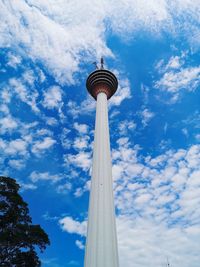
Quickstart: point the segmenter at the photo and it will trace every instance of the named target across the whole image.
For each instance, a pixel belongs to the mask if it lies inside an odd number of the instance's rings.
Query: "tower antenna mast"
[[[169,262],[169,258],[167,256],[167,267],[170,267],[171,266]]]
[[[104,69],[104,60],[102,56],[101,59],[101,69]]]

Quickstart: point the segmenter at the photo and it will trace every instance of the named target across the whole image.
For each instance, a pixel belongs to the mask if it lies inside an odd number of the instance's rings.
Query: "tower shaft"
[[[85,259],[84,267],[119,267],[118,259],[117,240],[116,232],[115,213],[112,180],[112,169],[110,153],[110,144],[109,133],[108,118],[107,97],[106,93],[100,90],[97,96],[96,112],[95,133],[93,156],[92,176],[91,185],[89,209],[87,237]]]

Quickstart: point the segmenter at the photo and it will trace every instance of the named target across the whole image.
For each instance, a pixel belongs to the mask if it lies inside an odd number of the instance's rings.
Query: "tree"
[[[25,203],[21,197],[18,192],[20,187],[15,180],[9,177],[0,176],[0,266],[11,267],[36,267],[41,266],[41,263],[36,252],[36,247],[40,247],[39,248],[42,253],[50,243],[48,236],[42,228],[38,225],[33,225],[32,220],[29,214],[29,211],[27,203]]]

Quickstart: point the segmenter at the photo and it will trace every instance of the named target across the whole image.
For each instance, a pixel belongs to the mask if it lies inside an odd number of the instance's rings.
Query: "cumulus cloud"
[[[64,160],[66,164],[69,164],[79,168],[83,170],[84,171],[88,171],[91,166],[91,153],[89,152],[83,151],[79,151],[79,153],[75,154],[69,154],[65,156]]]
[[[179,99],[181,92],[185,90],[190,92],[195,90],[197,89],[199,85],[200,73],[200,67],[198,66],[187,66],[188,57],[187,53],[182,52],[181,56],[172,56],[166,64],[163,60],[162,60],[157,63],[156,68],[159,74],[161,74],[161,78],[157,81],[155,83],[155,88],[162,90],[162,91],[171,95],[171,98],[170,103],[175,103]]]
[[[27,145],[29,144],[22,139],[16,139],[9,142],[2,139],[0,139],[0,150],[3,150],[5,154],[12,155],[27,155],[28,151],[27,150]]]
[[[41,1],[34,2],[30,1],[11,2],[1,3],[1,31],[5,33],[4,38],[2,34],[0,41],[2,47],[14,42],[20,51],[19,44],[22,43],[24,48],[31,58],[41,60],[55,76],[61,82],[73,83],[73,73],[78,70],[78,66],[81,58],[80,56],[81,52],[87,53],[89,58],[91,54],[97,56],[97,50],[99,54],[111,55],[110,51],[105,45],[102,31],[103,27],[99,27],[104,18],[102,8],[100,9],[100,3],[91,5],[89,1],[80,4],[78,1],[72,2],[61,1],[57,6],[57,2]],[[11,34],[6,34],[8,31],[8,27]]]
[[[8,57],[7,61],[8,59],[7,66],[14,68],[16,68],[21,62],[21,58],[18,54],[18,56],[11,53],[10,54],[9,52],[7,57]]]
[[[57,141],[50,137],[46,137],[42,140],[39,140],[35,141],[35,142],[32,147],[32,152],[35,154],[39,155],[39,154],[44,152],[46,150],[51,148],[56,142]]]
[[[164,73],[167,71],[172,70],[179,70],[183,65],[185,60],[184,57],[186,56],[184,52],[183,52],[181,56],[175,55],[177,56],[171,56],[168,61],[167,63],[162,59],[159,61],[157,63],[155,67],[158,72],[163,74]]]
[[[169,60],[168,64],[167,62],[166,70],[171,69],[179,69],[181,66],[182,65],[181,60],[179,56],[172,56]]]
[[[0,107],[4,107],[4,108],[8,106],[4,105],[10,103],[11,97],[11,92],[6,88],[2,88],[0,96],[1,96],[2,102],[3,103],[5,104]],[[5,113],[5,110],[1,110],[4,111]]]
[[[80,240],[76,240],[75,244],[76,244],[79,249],[83,250],[85,247],[83,244]]]
[[[127,131],[130,130],[132,131],[136,129],[136,123],[135,123],[132,121],[125,120],[125,121],[120,122],[119,127],[120,135],[126,135]]]
[[[10,159],[9,161],[9,165],[13,168],[19,170],[23,169],[25,166],[25,161],[22,159]]]
[[[59,193],[64,194],[68,193],[71,189],[72,187],[71,183],[67,182],[64,184],[58,185],[56,190],[58,194]]]
[[[156,83],[156,87],[169,92],[174,93],[175,93],[180,90],[185,89],[192,91],[196,89],[199,84],[200,72],[200,67],[187,67],[189,68],[184,68],[177,72],[172,72],[172,71],[165,73],[163,77]]]
[[[192,266],[198,267],[199,263],[200,217],[200,184],[199,180],[200,174],[200,145],[193,145],[187,149],[169,150],[162,154],[155,157],[148,156],[144,157],[140,157],[138,148],[132,146],[127,138],[120,138],[118,141],[119,147],[112,151],[115,201],[118,212],[117,221],[117,226],[119,250],[120,262],[121,266],[126,266],[130,267],[135,266],[164,266],[168,256],[173,265],[187,267],[192,261]],[[85,237],[86,231],[82,229],[82,224],[86,224],[85,220],[81,221],[78,219],[75,220],[71,217],[67,217],[66,224],[61,221],[62,229],[69,233],[77,234]],[[189,256],[185,258],[185,256],[189,251]],[[79,196],[78,190],[76,195]]]
[[[81,197],[85,192],[90,190],[91,184],[91,180],[88,180],[84,185],[84,186],[76,188],[75,193],[74,191],[74,196],[77,197]]]
[[[87,136],[83,136],[85,137],[77,138],[76,138],[74,142],[73,147],[78,150],[82,150],[87,149],[89,145],[88,143],[89,137]]]
[[[72,115],[75,119],[78,115],[83,114],[93,114],[93,113],[95,110],[95,106],[96,104],[94,100],[91,96],[88,95],[86,99],[82,101],[80,105],[75,102],[70,100],[67,104],[68,109],[68,113]]]
[[[69,233],[84,236],[86,235],[86,229],[87,225],[86,221],[80,222],[76,220],[75,220],[71,217],[67,216],[59,220],[59,223],[62,229],[63,230]]]
[[[29,179],[30,177],[31,181],[35,183],[39,181],[52,181],[50,182],[55,183],[63,178],[62,176],[57,174],[53,175],[48,172],[40,172],[34,171],[30,174]]]
[[[140,115],[142,119],[142,123],[144,126],[148,126],[147,125],[151,119],[156,115],[148,109],[146,107],[144,110],[140,112]]]
[[[67,1],[61,0],[58,5],[56,1],[39,0],[17,1],[0,2],[1,33],[0,43],[1,47],[8,47],[14,44],[18,52],[22,55],[24,51],[34,60],[38,60],[42,62],[56,78],[60,83],[73,83],[74,79],[73,74],[79,70],[79,66],[82,59],[82,54],[90,60],[98,58],[102,55],[107,56],[113,56],[107,45],[105,32],[111,29],[114,34],[127,38],[134,37],[137,32],[142,30],[152,33],[157,36],[161,35],[164,30],[176,36],[179,32],[188,38],[192,42],[195,36],[199,36],[199,29],[195,24],[189,21],[199,22],[199,5],[198,0],[194,1],[188,0],[181,1],[177,0],[172,2],[164,0],[160,1],[151,0],[147,3],[143,0],[141,1],[121,0],[117,2],[105,0],[102,1],[96,0],[92,2],[88,0],[80,1]],[[20,49],[23,45],[23,51]],[[187,19],[191,16],[191,20]]]
[[[0,126],[1,134],[3,134],[7,132],[11,132],[18,127],[18,124],[15,118],[14,118],[9,115],[0,119]]]
[[[55,126],[59,123],[58,122],[55,118],[51,117],[45,117],[44,115],[44,118],[47,124],[51,126]]]
[[[197,203],[200,201],[199,194],[199,188],[193,185],[199,183],[197,179],[200,169],[200,158],[198,154],[200,149],[198,145],[191,146],[188,150],[181,149],[177,151],[169,151],[155,158],[148,157],[138,160],[138,150],[131,148],[130,144],[126,142],[126,146],[121,147],[117,150],[113,150],[113,171],[117,208],[123,213],[127,213],[137,217],[137,212],[151,220],[152,219],[158,223],[162,222],[163,220],[168,224],[178,224],[182,226],[187,221],[189,225],[197,222],[196,219],[199,215],[200,210]],[[148,206],[144,205],[148,201]]]
[[[26,85],[26,82],[24,78],[19,79],[13,78],[12,77],[9,81],[9,86],[6,90],[12,95],[11,91],[15,90],[14,91],[14,93],[16,97],[26,104],[30,106],[30,107],[34,112],[38,113],[40,112],[36,104],[38,96],[39,95],[36,89],[34,88],[29,84],[29,86]],[[27,76],[27,79],[33,79],[29,77],[29,78]],[[31,83],[33,82],[32,80]]]
[[[62,92],[61,88],[57,86],[54,86],[50,88],[44,92],[44,95],[43,106],[49,109],[57,108],[57,109],[61,108],[62,104]]]
[[[192,266],[197,267],[199,263],[199,256],[198,252],[200,232],[198,226],[190,227],[183,229],[173,226],[169,228],[164,224],[157,225],[151,222],[141,219],[133,220],[124,216],[122,216],[117,219],[120,264],[124,266],[132,267],[133,265],[137,267],[142,266],[166,266],[167,260],[167,256],[170,260],[170,263],[174,266],[181,266],[185,267],[190,266],[192,261]],[[190,257],[184,257],[188,252]]]
[[[88,126],[85,124],[80,124],[76,122],[74,124],[74,129],[75,129],[81,134],[86,134],[88,131]]]
[[[25,183],[20,182],[20,191],[33,190],[37,189],[37,186],[35,184]]]

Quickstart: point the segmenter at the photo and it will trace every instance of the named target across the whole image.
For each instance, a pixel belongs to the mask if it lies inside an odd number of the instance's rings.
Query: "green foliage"
[[[48,236],[40,226],[41,225],[33,225],[32,220],[29,214],[29,211],[27,203],[25,203],[21,197],[18,192],[20,187],[19,186],[14,179],[7,177],[0,176],[0,266],[11,267],[37,267],[42,265],[35,250],[38,246],[42,253],[50,242]]]

